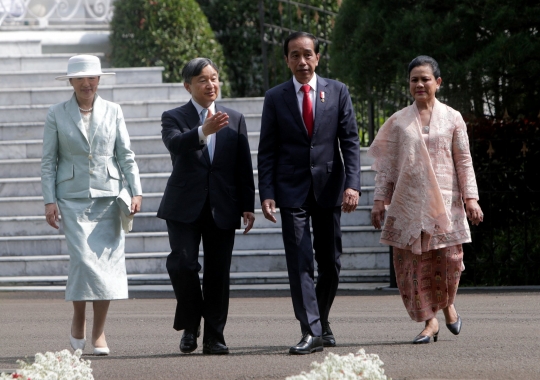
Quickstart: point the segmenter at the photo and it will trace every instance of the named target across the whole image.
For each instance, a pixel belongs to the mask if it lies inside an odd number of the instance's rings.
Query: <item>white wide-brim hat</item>
[[[95,56],[91,55],[77,55],[72,57],[68,60],[67,71],[67,75],[58,76],[54,79],[59,80],[67,80],[71,78],[93,77],[98,76],[105,76],[116,75],[112,72],[105,73],[101,71],[101,63],[99,58]]]

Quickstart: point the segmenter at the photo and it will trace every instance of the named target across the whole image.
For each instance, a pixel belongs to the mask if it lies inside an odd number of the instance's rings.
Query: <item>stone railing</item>
[[[106,24],[111,20],[113,8],[112,4],[114,0],[0,0],[0,26],[35,26],[45,28],[50,25],[57,25]]]

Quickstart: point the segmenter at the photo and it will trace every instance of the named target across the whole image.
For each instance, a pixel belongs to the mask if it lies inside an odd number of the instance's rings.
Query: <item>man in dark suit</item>
[[[302,338],[297,345],[290,348],[290,354],[307,354],[323,350],[323,346],[335,346],[336,342],[328,322],[329,313],[338,287],[342,246],[340,223],[341,211],[352,212],[357,208],[360,191],[360,168],[358,132],[351,100],[346,86],[342,83],[317,76],[314,72],[320,59],[318,41],[312,34],[297,32],[290,35],[284,42],[285,60],[293,75],[292,79],[269,90],[265,95],[258,155],[259,191],[265,218],[275,223],[275,206],[280,208],[282,231],[292,298],[295,315],[301,324]],[[314,250],[318,273],[316,287],[314,283]],[[311,240],[310,219],[313,227],[313,246]]]
[[[240,228],[240,221],[242,217],[246,233],[252,228],[254,221],[254,180],[245,120],[242,114],[215,103],[220,87],[217,67],[209,58],[195,58],[181,70],[185,88],[191,93],[192,99],[183,106],[164,112],[162,116],[162,140],[171,154],[173,169],[162,199],[157,216],[167,221],[171,250],[166,264],[177,301],[174,329],[184,331],[180,344],[180,350],[185,353],[193,352],[197,347],[197,338],[200,334],[200,321],[204,319],[203,354],[225,354],[229,352],[225,342],[223,333],[228,313],[230,268],[236,228]],[[204,271],[202,292],[198,273],[201,269],[198,259],[201,236],[204,254],[203,261]]]

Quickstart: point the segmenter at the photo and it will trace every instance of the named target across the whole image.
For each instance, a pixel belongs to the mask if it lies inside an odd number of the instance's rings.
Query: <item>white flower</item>
[[[59,352],[46,352],[45,354],[39,353],[36,354],[34,363],[29,363],[22,360],[17,361],[20,367],[15,373],[11,374],[4,373],[0,374],[0,380],[11,380],[16,379],[25,380],[29,379],[34,380],[94,380],[90,366],[91,362],[80,359],[83,351],[77,350],[72,354],[67,350],[63,350]]]
[[[285,380],[385,380],[389,379],[384,374],[384,370],[381,368],[384,364],[376,354],[366,354],[364,349],[360,349],[355,356],[351,353],[345,356],[341,356],[331,353],[328,354],[322,363],[314,362],[310,365],[312,369],[309,373],[303,372],[299,375],[289,377]]]

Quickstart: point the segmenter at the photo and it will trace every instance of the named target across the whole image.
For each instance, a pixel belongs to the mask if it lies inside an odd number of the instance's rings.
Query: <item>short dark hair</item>
[[[431,66],[433,73],[433,74],[436,79],[440,77],[441,75],[438,63],[435,59],[429,56],[424,55],[420,55],[412,60],[408,65],[408,69],[409,77],[411,72],[415,67],[427,65]]]
[[[213,62],[213,61],[208,58],[195,58],[190,61],[186,64],[182,70],[181,74],[184,82],[190,84],[193,77],[200,75],[202,71],[205,67],[209,65],[215,69],[219,73],[217,66]]]
[[[291,34],[285,39],[283,47],[284,51],[284,54],[287,58],[288,54],[288,46],[290,41],[305,37],[310,38],[313,42],[314,46],[315,54],[319,54],[319,42],[317,38],[313,35],[309,33],[301,31],[299,31]]]

